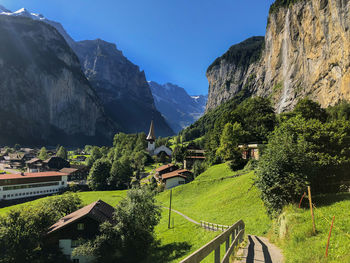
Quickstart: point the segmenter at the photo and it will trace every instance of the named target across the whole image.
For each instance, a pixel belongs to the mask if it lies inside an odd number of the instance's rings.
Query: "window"
[[[72,240],[71,243],[71,247],[74,248],[80,246],[82,243],[83,245],[83,240],[81,239],[77,240]]]
[[[179,184],[184,184],[186,182],[182,181],[179,181]]]
[[[64,185],[64,182],[62,182],[62,185]]]
[[[84,230],[84,223],[78,223],[77,228],[79,230]]]
[[[6,195],[3,195],[3,198],[6,198]]]
[[[75,263],[79,263],[79,259],[73,259],[72,262]]]

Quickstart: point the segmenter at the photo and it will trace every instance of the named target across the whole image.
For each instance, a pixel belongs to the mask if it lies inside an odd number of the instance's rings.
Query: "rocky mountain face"
[[[19,17],[0,15],[0,90],[1,94],[0,99],[0,144],[7,144],[19,143],[28,145],[51,144],[57,144],[80,145],[88,141],[95,144],[109,143],[113,135],[117,130],[114,124],[106,115],[100,100],[81,70],[79,60],[58,31],[51,26],[44,23],[23,17]]]
[[[107,113],[114,121],[120,125],[122,131],[131,133],[143,131],[147,133],[151,121],[153,118],[157,136],[171,136],[173,132],[156,108],[150,88],[146,80],[144,71],[140,71],[139,67],[130,62],[114,44],[98,39],[96,40],[91,40],[76,42],[72,47],[80,59],[81,65],[86,76],[94,88],[101,99]]]
[[[200,118],[204,112],[206,103],[206,96],[201,95],[195,96],[191,96],[182,88],[176,85],[169,83],[162,85],[157,83],[151,80],[149,83],[155,102],[156,107],[161,113],[174,131],[177,133],[183,129],[190,125]]]
[[[324,107],[335,104],[341,100],[350,100],[350,1],[344,0],[301,0],[289,5],[278,4],[282,0],[277,0],[269,15],[266,35],[264,42],[261,46],[259,58],[254,60],[256,53],[250,57],[252,62],[243,69],[237,62],[237,60],[229,61],[223,57],[218,59],[208,70],[207,74],[210,85],[207,110],[214,108],[223,101],[235,96],[240,92],[247,90],[247,94],[271,97],[275,104],[276,111],[281,112],[292,109],[299,99],[306,96],[317,101]],[[218,92],[227,88],[228,91],[224,92],[224,97]]]
[[[76,42],[69,36],[61,24],[57,22],[49,20],[40,14],[31,13],[23,8],[13,13],[0,5],[0,12],[2,19],[14,21],[21,19],[23,27],[25,27],[25,21],[32,26],[34,31],[35,24],[42,28],[41,22],[50,25],[46,27],[60,36],[58,45],[64,47],[75,64],[78,61],[79,68],[74,68],[74,73],[80,74],[79,78],[83,80],[84,84],[80,89],[86,89],[86,85],[97,103],[102,116],[108,116],[105,124],[99,125],[103,131],[104,127],[109,127],[108,143],[110,145],[112,134],[117,131],[121,131],[129,133],[148,131],[149,125],[152,119],[154,120],[157,132],[157,136],[168,136],[173,134],[173,132],[162,116],[156,109],[150,88],[145,78],[145,74],[139,70],[139,68],[124,57],[121,51],[117,50],[115,45],[98,39],[96,40]],[[34,64],[41,59],[46,59],[49,64],[50,58],[61,55],[56,53],[56,49],[49,49],[45,46],[55,45],[54,40],[46,41],[46,35],[40,37],[40,34],[45,32],[38,31],[36,35],[31,36],[31,37],[43,40],[43,44],[45,51],[44,57],[37,56],[38,61],[33,60]],[[82,122],[88,123],[90,119],[95,117],[86,107],[87,113],[76,112],[80,117]],[[23,41],[21,45],[22,50],[33,48],[37,49],[36,45],[41,45],[39,40],[36,43]],[[85,126],[79,127],[80,123],[75,122],[76,129],[82,128],[85,133],[94,134],[94,130],[86,130]],[[64,94],[66,82],[61,82],[57,84],[57,90],[62,86],[61,91],[56,91]],[[76,143],[81,142],[92,144],[94,140],[83,141],[84,136],[80,136]],[[47,74],[39,71],[47,68],[41,67],[36,69],[36,75]],[[56,111],[63,110],[67,113],[66,109],[59,107]],[[21,59],[22,52],[15,55]],[[106,141],[105,133],[102,137],[102,141]],[[26,141],[36,141],[34,137]],[[54,69],[55,65],[53,63],[49,67]],[[54,145],[58,144],[53,140],[51,140]],[[28,36],[22,36],[27,40]],[[44,84],[40,87],[46,88]],[[85,103],[82,96],[81,101]],[[32,46],[27,48],[27,44]],[[33,124],[30,121],[28,125]],[[58,62],[57,67],[60,69]],[[37,92],[40,93],[39,87]],[[88,119],[84,120],[87,115]],[[6,49],[4,46],[4,54]]]

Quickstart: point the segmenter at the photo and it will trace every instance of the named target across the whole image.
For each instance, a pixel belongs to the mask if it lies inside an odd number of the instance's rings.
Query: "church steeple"
[[[151,122],[150,129],[148,135],[146,139],[148,141],[152,141],[153,143],[156,139],[154,129],[153,119]]]
[[[153,120],[151,122],[150,129],[148,135],[146,139],[148,142],[148,147],[147,149],[150,154],[154,154],[153,153],[155,149],[155,142],[156,138],[155,136]]]

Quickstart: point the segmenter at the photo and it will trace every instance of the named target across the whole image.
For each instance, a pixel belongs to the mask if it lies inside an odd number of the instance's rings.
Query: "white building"
[[[165,189],[170,189],[180,185],[185,184],[192,179],[192,174],[189,170],[183,169],[179,170],[176,170],[172,172],[161,175],[162,182],[164,183],[165,187]]]
[[[67,187],[67,174],[59,172],[50,171],[50,172],[31,173],[13,174],[0,174],[0,201],[7,200],[12,200],[24,198],[54,194]]]
[[[163,151],[167,156],[171,157],[172,153],[172,150],[167,147],[163,145],[159,147],[156,148],[155,145],[156,135],[155,137],[154,124],[152,119],[149,132],[147,138],[146,136],[146,140],[148,143],[147,151],[151,154],[149,155],[160,155]]]

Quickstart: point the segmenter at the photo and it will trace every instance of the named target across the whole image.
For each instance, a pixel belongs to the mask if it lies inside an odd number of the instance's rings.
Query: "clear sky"
[[[272,4],[273,0],[0,0],[0,4],[10,10],[15,11],[23,7],[34,13],[40,13],[49,19],[60,22],[71,36],[76,40],[94,39],[99,38],[117,44],[118,49],[122,50],[126,57],[145,71],[147,79],[162,83],[170,82],[183,87],[192,95],[199,94],[208,94],[208,84],[205,74],[207,68],[217,57],[222,55],[231,45],[242,41],[251,36],[264,35],[266,27],[269,6]]]

